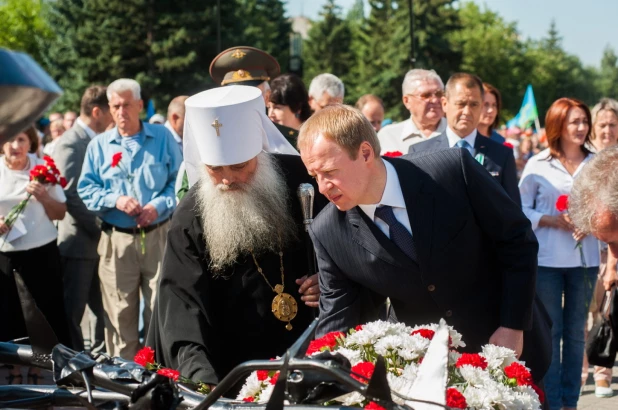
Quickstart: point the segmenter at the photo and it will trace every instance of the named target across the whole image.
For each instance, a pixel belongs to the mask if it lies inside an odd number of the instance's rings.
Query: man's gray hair
[[[440,85],[441,89],[444,90],[444,84],[442,80],[438,74],[434,70],[416,69],[412,69],[406,73],[402,85],[402,91],[403,95],[413,94],[422,82],[427,81],[437,81]]]
[[[108,86],[106,92],[108,100],[111,100],[112,94],[116,93],[116,95],[130,90],[135,100],[141,100],[141,89],[140,84],[136,81],[132,79],[125,78],[121,78],[114,81]]]
[[[597,216],[599,212],[608,211],[618,218],[618,145],[603,150],[586,164],[575,181],[569,197],[569,215],[574,225],[584,233],[589,234],[594,230]]]
[[[337,98],[344,99],[345,89],[343,82],[335,75],[328,73],[324,73],[317,76],[311,81],[308,93],[309,96],[315,99],[319,99],[323,94],[325,92],[333,98]]]

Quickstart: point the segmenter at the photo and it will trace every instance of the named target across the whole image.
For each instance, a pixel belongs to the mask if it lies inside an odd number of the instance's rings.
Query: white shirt
[[[392,207],[395,218],[411,233],[411,227],[407,212],[405,203],[398,176],[394,167],[388,161],[384,161],[386,169],[386,182],[384,191],[381,199],[377,204],[359,205],[361,209],[377,226],[386,236],[390,238],[389,227],[387,223],[381,219],[375,216],[375,211],[378,206],[386,205]]]
[[[76,124],[83,128],[90,139],[94,138],[97,134],[94,130],[93,130],[87,125],[82,121],[80,117],[79,116],[76,120]]]
[[[53,157],[54,150],[59,138],[55,138],[57,139],[54,139],[45,145],[43,149],[43,154],[48,156]]]
[[[9,242],[3,240],[5,236],[0,237],[1,252],[21,251],[39,247],[57,239],[57,229],[45,212],[43,205],[32,196],[19,217],[26,227],[26,234]],[[26,170],[11,170],[6,165],[4,157],[0,157],[0,215],[6,216],[14,206],[27,197],[27,193],[25,189],[29,182],[29,172],[35,165],[46,164],[43,160],[39,159],[33,154],[28,154],[30,163]],[[64,192],[60,184],[46,185],[46,189],[52,198],[60,202],[67,202]]]
[[[574,180],[593,155],[588,155],[576,170],[573,176],[568,173],[560,161],[554,157],[548,162],[549,148],[532,157],[528,162],[523,171],[519,185],[521,195],[523,211],[531,223],[539,244],[538,266],[560,268],[578,267],[582,266],[580,252],[576,247],[576,242],[573,238],[571,233],[560,229],[547,227],[539,227],[539,221],[543,215],[556,216],[560,214],[555,205],[559,195],[570,195]],[[584,258],[586,266],[591,267],[599,266],[599,250],[598,241],[590,235],[582,240]]]
[[[431,133],[428,138],[420,131],[411,118],[408,120],[397,123],[388,125],[381,129],[378,134],[378,138],[380,142],[382,155],[387,152],[398,151],[405,155],[408,153],[410,146],[441,134],[447,128],[447,123],[445,118],[441,118],[435,131]]]
[[[181,152],[183,151],[183,143],[182,139],[179,135],[174,129],[169,121],[166,121],[164,125],[171,133],[175,140],[179,145]]]
[[[475,129],[472,133],[468,135],[463,138],[460,137],[451,130],[449,126],[446,129],[446,134],[450,148],[453,148],[456,144],[456,143],[462,139],[466,140],[472,148],[474,148],[477,135],[477,130]]]

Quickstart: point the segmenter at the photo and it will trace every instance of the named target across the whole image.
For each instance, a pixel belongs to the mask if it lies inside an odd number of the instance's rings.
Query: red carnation
[[[140,365],[145,367],[149,364],[154,363],[155,359],[155,354],[154,350],[150,347],[147,346],[138,351],[134,358],[134,362]]]
[[[463,353],[457,361],[455,365],[458,369],[465,365],[469,365],[475,367],[481,368],[482,370],[486,369],[488,365],[486,359],[478,354]]]
[[[413,335],[418,334],[424,338],[431,340],[432,340],[435,334],[435,331],[428,329],[424,328],[419,329],[415,330],[410,334]]]
[[[363,329],[363,325],[358,325],[355,327],[355,331],[361,331]]]
[[[370,379],[375,369],[375,365],[371,362],[361,362],[353,366],[351,370],[352,372],[351,376],[357,380],[363,383],[368,383],[368,379]],[[367,379],[362,378],[356,375],[357,374],[367,377]]]
[[[47,174],[47,167],[43,165],[36,165],[30,172],[30,180],[39,180],[41,183],[40,178],[44,179],[46,174]]]
[[[536,385],[536,384],[533,383],[529,386],[536,392],[539,397],[539,401],[542,405],[543,404],[545,400],[545,396],[543,390]]]
[[[457,389],[453,388],[448,388],[446,394],[446,405],[451,408],[458,409],[467,409],[467,403],[465,398]]]
[[[277,383],[280,373],[278,370],[273,376],[273,377],[270,378],[269,382],[271,385],[275,385]]]
[[[45,175],[45,182],[51,184],[55,184],[58,182],[55,175],[51,173],[47,173],[49,174]]]
[[[175,381],[177,381],[180,376],[180,375],[179,371],[173,369],[167,368],[162,368],[157,371],[157,374],[170,378]]]
[[[504,368],[504,372],[507,378],[515,380],[518,386],[523,386],[527,385],[529,386],[533,385],[531,373],[524,366],[519,363],[515,362],[508,366]]]
[[[122,159],[122,152],[117,152],[119,153],[114,154],[112,158],[111,167],[115,167],[119,164]]]
[[[314,353],[329,350],[329,351],[336,347],[338,340],[344,338],[345,336],[344,332],[329,332],[321,338],[311,341],[306,353],[306,355],[310,355]]]
[[[398,157],[403,155],[402,152],[398,151],[389,151],[382,155],[385,157]]]
[[[560,212],[565,212],[568,208],[569,202],[568,195],[560,195],[557,200],[555,205],[557,210]]]
[[[267,379],[268,377],[268,371],[264,370],[258,370],[257,373],[257,377],[259,381],[263,381]]]
[[[510,143],[505,141],[503,144],[505,146],[511,149],[514,149],[514,146]]]
[[[243,397],[243,402],[254,402],[254,398],[252,397],[245,397],[244,399]]]
[[[43,158],[43,159],[46,163],[48,165],[55,167],[55,163],[53,159],[49,156],[45,155]]]
[[[60,177],[59,183],[63,189],[67,186],[67,181],[65,177]]]
[[[366,410],[386,410],[385,408],[372,401],[371,401],[363,408]]]

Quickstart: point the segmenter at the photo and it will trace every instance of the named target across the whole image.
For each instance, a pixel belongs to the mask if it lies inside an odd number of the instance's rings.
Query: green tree
[[[559,98],[564,97],[578,98],[588,104],[593,104],[598,97],[594,84],[595,73],[592,69],[584,67],[578,57],[567,53],[562,48],[560,37],[554,22],[552,22],[547,36],[538,41],[529,41],[527,45],[526,56],[529,60],[532,67],[528,81],[533,85],[540,121],[543,122],[546,111],[553,102]]]
[[[52,37],[52,32],[45,20],[43,18],[43,12],[46,7],[46,3],[42,0],[0,0],[0,22],[2,22],[2,27],[0,31],[0,47],[27,53],[40,63],[42,60],[43,49],[41,42]]]
[[[290,21],[286,18],[284,5],[281,0],[241,0],[239,9],[239,21],[245,21],[243,35],[243,45],[252,46],[263,50],[274,56],[279,63],[283,72],[287,71],[290,53],[290,45],[291,25]]]
[[[56,109],[76,109],[85,88],[93,83],[108,84],[115,79],[124,77],[136,79],[142,85],[143,99],[154,98],[158,111],[164,112],[171,98],[177,95],[194,93],[213,85],[208,73],[209,64],[217,53],[217,16],[216,3],[195,2],[190,0],[176,0],[172,3],[167,0],[57,0],[51,3],[47,19],[56,36],[49,42],[46,65],[52,75],[64,89],[65,93],[58,103]],[[227,48],[241,43],[243,22],[238,19],[238,8],[236,2],[221,1],[221,48]]]
[[[618,57],[612,47],[607,46],[604,51],[601,61],[599,70],[597,74],[596,84],[596,88],[600,96],[618,99]]]
[[[346,20],[341,18],[341,8],[335,4],[335,0],[328,0],[319,14],[323,19],[313,24],[308,34],[309,38],[305,41],[303,58],[305,62],[304,73],[306,85],[317,75],[327,72],[336,75],[347,85],[351,68],[355,63],[354,54],[351,49],[352,39],[352,32]]]
[[[515,23],[507,23],[496,13],[487,9],[481,10],[477,4],[470,2],[464,4],[459,13],[462,25],[462,29],[454,33],[452,38],[454,46],[462,53],[461,71],[473,73],[479,76],[482,80],[491,84],[500,90],[503,102],[503,120],[511,117],[519,110],[524,91],[529,81],[529,75],[531,68],[531,61],[525,57],[525,46],[521,41]]]

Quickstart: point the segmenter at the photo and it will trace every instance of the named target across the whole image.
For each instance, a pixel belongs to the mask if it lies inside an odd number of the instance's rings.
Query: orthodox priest
[[[196,381],[215,385],[235,366],[247,360],[272,358],[283,354],[309,325],[314,315],[310,306],[317,306],[319,291],[316,275],[307,279],[308,267],[302,224],[303,218],[296,192],[300,183],[311,181],[299,155],[272,154],[272,152],[296,152],[265,115],[263,98],[259,88],[235,85],[206,91],[186,99],[185,139],[184,152],[188,177],[191,188],[175,212],[168,235],[156,304],[146,344],[155,349],[157,361]],[[314,206],[317,213],[327,201],[317,194]]]

